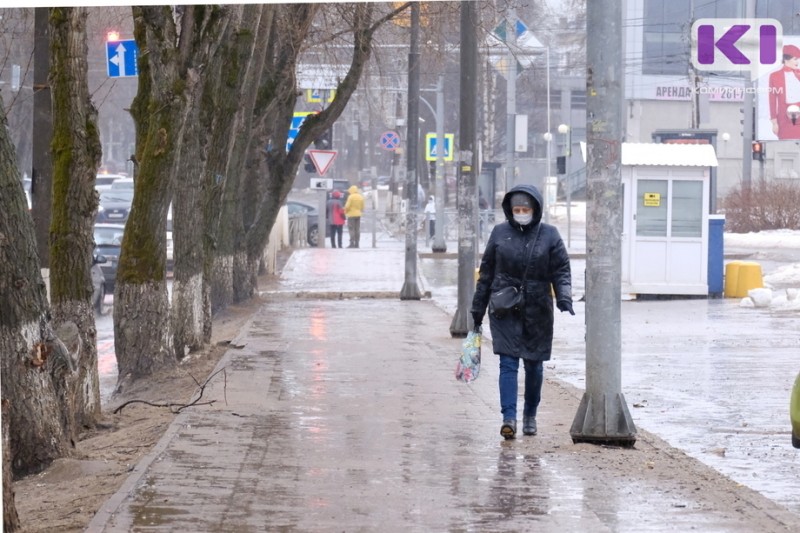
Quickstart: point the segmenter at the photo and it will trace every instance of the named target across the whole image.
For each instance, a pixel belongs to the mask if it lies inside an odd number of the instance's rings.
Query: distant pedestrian
[[[527,436],[537,434],[536,416],[541,397],[543,378],[543,362],[551,358],[554,317],[552,287],[558,309],[575,315],[572,307],[571,270],[569,256],[558,231],[554,226],[541,222],[543,200],[539,190],[530,185],[520,185],[511,189],[504,197],[502,205],[506,220],[493,228],[483,254],[477,283],[471,308],[474,324],[480,326],[488,305],[492,338],[493,352],[499,355],[499,385],[502,422],[500,433],[506,439],[515,438],[516,430],[519,360],[523,359],[525,372],[523,432]],[[521,298],[507,309],[501,309],[500,294],[517,293],[510,287],[517,287]]]
[[[327,222],[330,228],[330,239],[332,248],[336,248],[338,243],[338,248],[342,248],[342,242],[343,228],[346,219],[341,197],[342,193],[338,190],[334,190],[327,204]]]
[[[353,184],[348,190],[348,197],[344,207],[347,222],[349,238],[349,244],[348,248],[358,248],[360,239],[360,226],[361,218],[364,207],[364,199],[357,186]]]
[[[429,235],[432,239],[435,234],[436,212],[436,207],[435,200],[434,196],[430,196],[424,210],[429,227]]]

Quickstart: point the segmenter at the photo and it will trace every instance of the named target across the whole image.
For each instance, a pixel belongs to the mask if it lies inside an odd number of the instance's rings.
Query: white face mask
[[[527,225],[531,223],[533,218],[533,213],[527,214],[513,214],[514,220],[519,224],[523,226]]]

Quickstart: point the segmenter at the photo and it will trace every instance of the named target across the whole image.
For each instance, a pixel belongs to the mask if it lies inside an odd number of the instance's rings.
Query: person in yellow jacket
[[[363,208],[364,210],[364,198],[356,185],[351,185],[348,190],[349,195],[347,199],[344,207],[348,230],[349,238],[349,243],[348,248],[358,248],[360,237],[360,224]]]

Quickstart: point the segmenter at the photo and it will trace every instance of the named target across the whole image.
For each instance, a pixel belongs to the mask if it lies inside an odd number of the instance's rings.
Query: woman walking
[[[571,268],[568,254],[558,231],[554,226],[541,222],[543,201],[541,194],[532,184],[513,187],[505,196],[501,204],[507,220],[494,227],[484,250],[471,310],[475,326],[480,326],[488,306],[493,349],[500,359],[499,389],[502,416],[501,435],[506,439],[514,438],[517,430],[518,367],[521,359],[525,368],[523,423],[523,433],[528,436],[537,434],[536,416],[541,397],[543,378],[543,362],[551,358],[554,319],[553,293],[558,309],[574,315],[571,292]]]

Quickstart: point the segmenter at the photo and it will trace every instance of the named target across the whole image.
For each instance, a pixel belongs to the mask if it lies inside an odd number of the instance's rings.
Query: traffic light
[[[332,128],[328,128],[330,129],[325,130],[322,134],[313,141],[315,148],[320,149],[327,150],[332,148]]]
[[[304,170],[307,172],[312,173],[316,173],[316,167],[311,159],[309,154],[305,154],[304,157]]]
[[[765,150],[766,152],[766,146],[764,142],[758,141],[752,141],[752,159],[758,161],[765,161],[766,157]]]
[[[557,174],[562,175],[566,174],[566,156],[557,156],[556,161]]]

